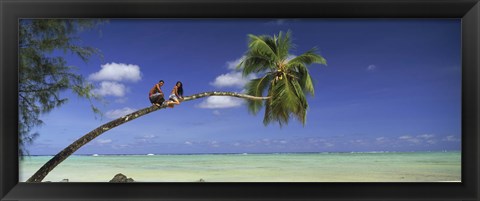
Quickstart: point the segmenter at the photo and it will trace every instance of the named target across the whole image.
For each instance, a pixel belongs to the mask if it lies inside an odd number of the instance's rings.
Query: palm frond
[[[281,127],[289,122],[292,117],[300,121],[305,126],[308,107],[306,94],[314,95],[314,85],[307,66],[315,63],[326,65],[326,59],[316,53],[317,49],[314,48],[286,62],[289,55],[289,50],[295,45],[291,43],[291,31],[281,32],[277,35],[270,36],[262,35],[261,36],[249,35],[249,49],[245,55],[245,59],[240,64],[243,68],[243,77],[253,73],[261,73],[265,75],[261,78],[253,79],[246,86],[247,94],[254,96],[262,96],[267,91],[269,99],[265,101],[248,101],[249,111],[256,115],[262,107],[265,106],[265,112],[263,122],[266,125],[277,121]]]
[[[275,51],[276,52],[274,43],[272,46],[272,41],[274,40],[269,37],[265,36],[257,36],[250,34],[249,37],[250,38],[249,45],[249,50],[255,52],[257,52],[263,55],[265,55],[271,58],[276,57]]]
[[[263,94],[266,90],[273,76],[268,74],[264,76],[264,77],[256,79],[252,79],[249,83],[246,84],[245,88],[247,92],[248,96],[249,95],[260,97],[264,95]],[[248,107],[250,112],[254,114],[257,114],[263,105],[263,101],[259,100],[247,100]]]
[[[247,53],[246,57],[239,65],[243,66],[242,75],[245,77],[252,73],[255,73],[267,71],[268,69],[272,68],[272,62],[270,58],[268,56],[262,55],[257,52],[252,52]]]
[[[269,124],[273,119],[274,118],[272,113],[271,111],[271,107],[272,99],[269,99],[265,101],[265,110],[263,122],[265,126]],[[269,88],[269,96],[272,96],[271,89],[272,89],[272,85],[270,85]]]
[[[289,67],[294,67],[299,65],[300,64],[304,64],[309,65],[315,63],[326,65],[327,65],[327,62],[325,58],[324,58],[320,55],[316,53],[317,48],[312,48],[312,49],[290,60],[287,65]]]
[[[309,93],[312,96],[314,96],[314,87],[313,82],[308,69],[303,65],[302,66],[298,66],[296,69],[297,71],[292,72],[299,78],[298,81],[301,87],[305,93]]]
[[[273,58],[278,59],[278,47],[277,42],[278,44],[278,39],[274,34],[274,37],[268,36],[262,36],[262,40],[269,46],[275,56],[275,57]]]
[[[286,60],[289,55],[289,50],[294,46],[291,42],[291,32],[289,29],[285,34],[282,32],[279,33],[279,35],[277,43],[277,54],[280,59],[285,60]]]
[[[302,100],[299,95],[295,89],[295,87],[291,81],[285,77],[274,84],[272,88],[272,95],[273,93],[272,100],[270,106],[270,110],[274,117],[273,119],[279,122],[281,126],[283,124],[288,124],[289,118],[292,114],[296,114],[301,113],[303,106]]]
[[[306,99],[305,95],[302,88],[300,84],[297,80],[290,80],[291,84],[294,88],[296,95],[296,96],[298,99],[299,104],[294,107],[296,107],[293,113],[292,113],[298,120],[302,122],[303,125],[305,125],[306,119],[306,112],[308,108],[308,103]]]

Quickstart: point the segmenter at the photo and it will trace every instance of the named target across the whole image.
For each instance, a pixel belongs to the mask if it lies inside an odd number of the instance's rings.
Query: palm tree
[[[41,182],[48,174],[52,170],[72,154],[86,144],[105,132],[111,129],[142,116],[161,109],[164,109],[168,106],[164,105],[160,107],[152,106],[141,109],[129,114],[111,121],[100,126],[81,137],[65,148],[57,154],[40,168],[37,172],[28,179],[27,182]],[[189,101],[201,98],[212,96],[228,96],[247,99],[258,100],[265,100],[270,98],[268,97],[256,97],[244,94],[241,94],[233,92],[219,92],[216,91],[212,92],[199,93],[194,95],[189,96],[185,96],[183,101]]]
[[[265,74],[261,77],[250,81],[246,86],[247,95],[262,97],[265,93],[272,98],[265,101],[253,100],[248,100],[249,111],[256,115],[265,103],[265,111],[263,123],[266,125],[272,122],[278,122],[281,126],[288,123],[289,119],[293,116],[305,125],[308,106],[305,93],[314,96],[314,86],[310,75],[307,66],[316,63],[326,65],[326,61],[323,57],[316,53],[316,47],[300,55],[295,57],[288,52],[294,46],[291,42],[291,32],[289,31],[285,34],[282,32],[275,36],[263,35],[259,36],[253,35],[249,35],[249,49],[238,68],[243,68],[243,77],[253,73],[260,73]]]
[[[280,124],[288,122],[288,118],[293,115],[305,123],[306,110],[308,106],[304,92],[308,92],[313,95],[314,91],[312,81],[306,66],[313,63],[326,63],[324,58],[314,53],[315,48],[297,57],[290,60],[288,50],[292,45],[290,41],[290,32],[284,35],[281,31],[278,37],[258,36],[250,35],[249,49],[245,58],[240,65],[243,66],[243,75],[245,76],[251,73],[262,73],[266,72],[262,78],[252,80],[247,85],[247,94],[241,94],[233,92],[206,92],[184,97],[184,101],[188,101],[211,96],[229,96],[246,99],[248,102],[250,111],[257,113],[265,100],[266,108],[264,122],[266,124],[276,119]],[[155,111],[166,108],[166,106],[158,107],[154,106],[150,106],[111,121],[98,127],[80,138],[61,151],[46,163],[32,176],[26,182],[41,182],[51,170],[84,145],[91,141],[103,133],[113,128],[137,118]],[[268,86],[268,96],[263,96],[263,93]]]

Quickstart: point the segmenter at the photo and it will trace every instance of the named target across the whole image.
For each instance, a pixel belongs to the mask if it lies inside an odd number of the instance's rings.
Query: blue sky
[[[150,106],[148,98],[148,90],[161,79],[165,80],[164,92],[169,93],[176,81],[182,81],[186,95],[209,91],[230,91],[241,92],[248,78],[243,78],[233,69],[247,49],[247,34],[272,35],[282,31],[291,30],[296,48],[291,51],[291,55],[298,55],[316,46],[320,54],[327,59],[328,66],[310,65],[310,72],[315,82],[315,97],[308,97],[309,106],[305,127],[293,119],[288,125],[281,128],[276,124],[263,126],[263,110],[256,116],[249,114],[243,100],[229,97],[214,97],[185,102],[173,109],[159,110],[106,132],[76,152],[77,154],[218,153],[287,152],[331,152],[460,150],[461,128],[461,45],[461,24],[459,19],[362,19],[326,19],[322,20],[290,19],[235,20],[195,19],[159,20],[112,20],[92,30],[82,32],[78,35],[83,45],[95,47],[101,50],[104,58],[94,57],[87,63],[69,54],[64,55],[69,65],[78,66],[78,72],[96,86],[95,93],[103,97],[103,101],[94,103],[105,113],[103,117],[96,116],[91,112],[88,101],[79,98],[67,91],[61,94],[70,99],[68,103],[41,117],[46,124],[36,129],[41,135],[28,149],[32,155],[55,154],[75,140],[104,123],[130,112]]]

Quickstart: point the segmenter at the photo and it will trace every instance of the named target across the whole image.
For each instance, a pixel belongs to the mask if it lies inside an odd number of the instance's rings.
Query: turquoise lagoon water
[[[116,173],[121,173],[140,182],[194,182],[202,179],[208,182],[461,182],[461,152],[412,152],[410,153],[302,153],[280,154],[211,154],[189,155],[127,155],[71,156],[54,169],[44,180],[57,182],[67,178],[71,182],[108,182]],[[24,182],[52,156],[31,156],[20,162],[20,181]]]

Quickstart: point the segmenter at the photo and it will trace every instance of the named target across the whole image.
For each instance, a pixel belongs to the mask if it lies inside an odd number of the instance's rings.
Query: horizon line
[[[216,153],[149,153],[127,154],[120,153],[112,154],[91,153],[83,154],[72,154],[72,156],[95,156],[93,155],[100,156],[121,156],[119,155],[128,156],[137,156],[160,155],[237,155],[260,154],[328,154],[333,153],[331,154],[338,153],[360,153],[358,154],[365,153],[413,153],[417,152],[421,153],[438,152],[461,152],[461,150],[437,150],[435,151],[348,151],[326,152],[249,152],[238,152]],[[39,155],[27,155],[22,157],[37,156],[56,156],[52,154]]]

